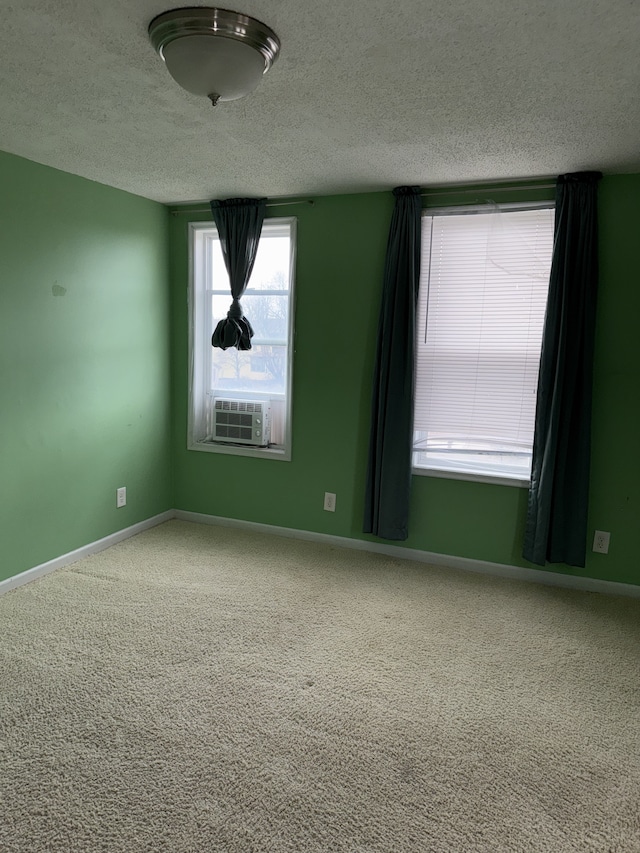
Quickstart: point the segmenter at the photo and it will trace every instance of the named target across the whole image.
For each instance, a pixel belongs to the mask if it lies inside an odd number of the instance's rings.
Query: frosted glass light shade
[[[164,13],[153,20],[149,26],[149,34],[152,44],[165,62],[170,74],[179,85],[193,94],[209,97],[214,105],[219,101],[235,100],[253,91],[278,56],[280,45],[279,39],[269,27],[252,18],[229,10],[201,7],[179,9]]]
[[[235,100],[247,94],[256,88],[265,70],[265,64],[261,55],[254,49],[238,41],[226,38],[206,35],[194,35],[173,40],[165,46],[163,53],[165,62],[170,74],[179,85],[192,94],[211,97],[219,96],[220,101]]]

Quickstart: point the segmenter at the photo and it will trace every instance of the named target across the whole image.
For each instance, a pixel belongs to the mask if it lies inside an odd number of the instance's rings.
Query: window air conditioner
[[[213,441],[256,446],[268,446],[270,439],[270,407],[269,402],[214,398],[213,402],[212,435]]]

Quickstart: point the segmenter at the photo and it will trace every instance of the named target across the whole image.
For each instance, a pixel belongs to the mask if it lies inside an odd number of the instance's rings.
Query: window
[[[247,351],[213,349],[211,338],[218,321],[225,318],[231,302],[230,288],[216,227],[208,223],[191,223],[190,366],[189,449],[287,459],[291,458],[291,396],[295,222],[293,218],[265,219],[251,279],[241,301],[245,314],[253,328],[252,349]],[[269,411],[270,439],[268,445],[241,444],[233,439],[244,431],[222,429],[219,424],[222,417],[232,423],[251,422],[253,411]],[[233,415],[219,414],[223,407]]]
[[[548,202],[543,205],[519,206],[511,205],[426,211],[422,221],[422,261],[418,307],[416,393],[414,416],[414,471],[433,475],[527,483],[530,477],[538,374],[553,242],[554,210]]]

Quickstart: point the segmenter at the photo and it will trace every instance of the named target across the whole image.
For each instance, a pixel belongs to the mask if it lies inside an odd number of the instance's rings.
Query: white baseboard
[[[0,582],[0,595],[58,569],[73,563],[85,557],[103,550],[138,533],[176,517],[174,510],[169,510],[135,524],[39,565]]]
[[[284,537],[318,542],[345,548],[383,554],[393,557],[427,563],[432,565],[571,589],[640,598],[640,586],[528,568],[441,554],[382,543],[327,534],[181,510],[168,510],[47,562],[34,567],[0,582],[0,595],[57,569],[66,566],[148,529],[174,518],[191,522],[251,530]]]
[[[615,595],[640,598],[640,586],[549,571],[521,567],[441,554],[375,542],[314,532],[180,510],[175,510],[174,517],[186,521],[251,530],[290,538],[314,541],[346,548],[369,551],[399,558],[428,563],[432,565],[519,580],[557,587]]]

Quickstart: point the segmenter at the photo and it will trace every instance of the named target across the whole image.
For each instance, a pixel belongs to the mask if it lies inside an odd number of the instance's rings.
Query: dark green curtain
[[[602,173],[585,172],[562,175],[557,180],[554,244],[539,376],[531,479],[523,556],[535,564],[562,563],[578,567],[585,567],[590,459],[590,434],[595,316],[598,276],[597,233],[597,186]]]
[[[250,350],[253,331],[250,323],[243,313],[240,299],[246,288],[254,265],[266,209],[266,199],[230,199],[210,201],[212,213],[218,231],[225,264],[229,276],[232,299],[232,303],[226,318],[218,322],[212,337],[212,346],[225,350],[234,347],[240,350]]]
[[[407,538],[412,459],[416,308],[420,270],[421,240],[421,197],[419,187],[397,187],[393,192],[395,203],[387,245],[372,402],[369,454],[365,502],[364,531],[391,540],[403,540]]]

